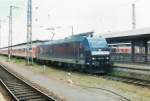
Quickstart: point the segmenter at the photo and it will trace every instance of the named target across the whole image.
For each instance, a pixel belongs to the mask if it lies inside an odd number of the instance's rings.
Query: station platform
[[[135,64],[131,63],[133,64],[129,63],[114,63],[114,65],[112,66],[116,67],[125,68],[134,69],[143,70],[150,71],[150,64],[136,64],[138,63]]]
[[[119,101],[124,100],[120,97],[104,91],[82,87],[67,83],[47,76],[31,69],[30,66],[21,65],[17,65],[10,62],[0,61],[0,65],[1,64],[5,66],[13,71],[19,75],[20,75],[26,79],[38,85],[43,88],[44,88],[53,94],[62,99],[62,101],[95,101]]]
[[[143,80],[150,81],[150,65],[146,64],[135,64],[127,63],[129,64],[125,63],[114,63],[113,70],[112,70],[115,76],[120,76],[127,77],[135,79]]]

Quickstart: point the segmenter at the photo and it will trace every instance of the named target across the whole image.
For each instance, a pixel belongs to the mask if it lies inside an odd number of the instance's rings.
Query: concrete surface
[[[7,101],[1,93],[0,91],[0,101]]]
[[[16,65],[12,63],[4,62],[6,61],[1,61],[1,63],[14,71],[27,79],[34,83],[38,84],[40,86],[45,88],[49,91],[54,93],[60,97],[61,97],[67,100],[68,101],[123,101],[123,99],[121,99],[121,97],[112,94],[105,91],[93,89],[89,89],[82,87],[77,86],[60,81],[52,79],[49,78],[44,75],[37,73],[33,71],[32,70],[32,69],[26,66],[23,66],[23,68],[20,68],[19,65]]]
[[[118,67],[127,68],[125,67],[129,68],[133,69],[131,68],[135,69],[137,68],[138,69],[144,69],[150,71],[150,64],[134,64],[120,63],[114,63],[114,68],[115,66]]]

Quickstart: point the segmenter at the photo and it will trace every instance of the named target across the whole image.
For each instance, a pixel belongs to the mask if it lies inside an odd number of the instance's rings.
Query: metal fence
[[[112,53],[111,56],[111,61],[116,62],[129,63],[150,63],[150,53],[149,55],[141,54],[134,54],[134,55],[126,53]]]

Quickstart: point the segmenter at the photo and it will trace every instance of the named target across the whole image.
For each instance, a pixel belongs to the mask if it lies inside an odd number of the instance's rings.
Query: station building
[[[144,28],[142,29],[138,29],[125,31],[117,32],[110,32],[102,34],[100,35],[105,38],[107,38],[106,39],[112,50],[112,56],[111,56],[113,61],[120,62],[129,62],[146,63],[150,63],[150,28]]]

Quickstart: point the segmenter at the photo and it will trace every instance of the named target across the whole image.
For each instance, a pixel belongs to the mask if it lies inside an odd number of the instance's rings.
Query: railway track
[[[113,80],[123,82],[136,85],[144,87],[150,88],[150,81],[143,80],[126,77],[120,76],[109,75],[105,75],[105,76],[102,77],[106,79]]]
[[[1,79],[0,81],[1,83],[9,93],[11,97],[12,97],[14,101],[57,101],[54,98],[49,96],[45,94],[39,90],[28,84],[23,80],[22,80],[7,70],[4,66],[0,65],[0,79]]]
[[[93,73],[89,72],[91,73],[87,72],[79,72],[82,73],[86,73],[88,75],[94,76],[92,75],[99,77],[101,77],[105,79],[111,80],[118,81],[130,84],[132,84],[144,87],[150,88],[150,81],[146,80],[142,79],[144,80],[140,79],[132,78],[130,77],[120,76],[109,74],[103,74],[105,75],[101,74],[103,75],[99,74],[100,72],[97,73]],[[146,72],[148,71],[145,69],[130,68],[124,68],[118,67],[116,68],[120,68],[124,70],[130,70],[135,71],[133,70],[137,71],[136,70],[143,72],[143,71]]]

